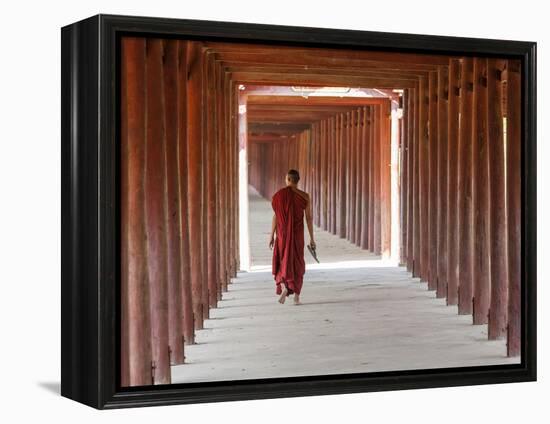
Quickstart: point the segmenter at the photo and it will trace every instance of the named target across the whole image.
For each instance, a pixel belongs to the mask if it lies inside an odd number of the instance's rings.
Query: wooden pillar
[[[506,160],[508,235],[508,275],[509,279],[508,300],[508,321],[507,348],[508,356],[519,356],[521,352],[521,291],[522,287],[521,282],[521,166],[522,162],[521,135],[521,70],[519,61],[507,60],[506,129]]]
[[[323,146],[324,129],[323,130],[323,134],[321,134],[321,124],[324,128],[325,122],[320,122],[318,136],[317,140],[313,140],[312,131],[308,129],[309,136],[312,140],[315,146],[316,151],[316,155],[315,159],[316,163],[313,173],[317,201],[316,201],[318,216],[318,226],[323,229],[325,220],[323,204],[324,200],[324,188],[326,187],[323,183],[324,172],[323,168],[324,160],[324,144]]]
[[[369,106],[369,117],[368,126],[370,143],[369,144],[369,161],[368,165],[369,171],[369,218],[368,247],[371,252],[374,252],[375,248],[375,204],[375,160],[376,162],[375,153],[376,136],[375,129],[375,106]]]
[[[237,111],[235,107],[235,100],[231,91],[231,82],[229,74],[227,72],[224,77],[225,108],[227,116],[227,128],[225,146],[225,152],[224,157],[226,162],[225,173],[225,180],[227,181],[226,200],[224,207],[225,215],[225,221],[224,226],[226,235],[230,235],[230,229],[232,221],[232,214],[231,209],[233,202],[233,192],[231,188],[231,178],[232,166],[231,162],[233,146],[238,140],[235,130],[237,127]],[[222,290],[227,292],[229,284],[231,284],[231,262],[232,258],[231,243],[230,237],[224,237],[226,249],[225,250],[226,254],[224,259],[226,276]]]
[[[164,49],[163,70],[162,76],[164,101],[165,159],[166,165],[165,169],[166,187],[165,197],[167,206],[165,210],[167,249],[168,306],[170,359],[172,365],[184,363],[184,348],[183,325],[181,262],[181,240],[179,190],[178,182],[179,176],[178,170],[177,141],[178,132],[177,95],[178,75],[177,71],[178,65],[178,40],[163,40]]]
[[[336,165],[338,156],[336,134],[336,130],[337,116],[333,116],[330,120],[331,124],[329,145],[331,146],[330,164],[331,194],[330,200],[331,214],[331,234],[337,234],[336,217],[337,198],[336,194],[337,172],[337,167]]]
[[[147,232],[148,275],[150,286],[150,299],[151,331],[153,366],[153,384],[169,384],[171,380],[168,333],[169,325],[168,318],[167,263],[166,214],[165,141],[163,124],[164,110],[163,104],[162,67],[163,45],[160,39],[147,40],[146,59],[146,73],[147,77],[146,86],[147,93],[146,134],[145,205],[145,216]]]
[[[428,281],[429,267],[429,227],[428,218],[429,196],[429,152],[428,148],[429,144],[428,135],[428,109],[429,103],[428,82],[426,78],[421,77],[419,83],[418,118],[419,122],[418,135],[418,157],[419,179],[418,185],[419,205],[419,212],[420,270],[419,274],[422,281]]]
[[[489,194],[487,142],[488,133],[487,128],[487,59],[475,57],[474,61],[473,128],[473,148],[472,152],[473,174],[473,193],[472,202],[474,214],[474,247],[473,252],[474,256],[473,267],[474,287],[473,320],[474,324],[488,324],[488,311],[490,299],[490,251],[491,247],[489,243]]]
[[[145,38],[123,37],[121,45],[121,221],[121,383],[122,387],[146,385],[152,384],[152,366],[150,307],[147,267],[144,178],[145,174],[145,123],[146,109]]]
[[[381,150],[382,138],[381,132],[382,120],[382,107],[378,104],[375,108],[374,131],[375,131],[373,160],[374,168],[374,218],[374,253],[377,255],[381,255],[382,251],[381,220],[381,181],[382,159]]]
[[[179,216],[181,232],[180,236],[181,272],[180,270],[182,289],[181,293],[183,313],[183,326],[184,340],[186,344],[194,344],[194,328],[193,305],[191,286],[189,227],[188,178],[188,171],[187,156],[188,151],[187,134],[187,124],[188,120],[187,111],[187,57],[188,41],[178,41],[178,53],[179,59],[178,63],[177,96],[178,132],[177,136],[178,150],[178,169],[179,211]]]
[[[224,123],[225,117],[223,106],[223,97],[224,99],[223,85],[221,77],[223,71],[220,64],[216,61],[215,73],[216,95],[216,104],[217,152],[218,156],[216,182],[217,191],[216,200],[216,207],[219,212],[217,215],[217,226],[218,230],[217,245],[216,249],[218,254],[217,265],[218,282],[217,297],[218,301],[222,300],[222,295],[225,277],[224,262],[224,236],[225,228],[223,224],[224,214],[223,201],[225,189],[224,167],[225,163],[224,159],[224,146],[226,142],[224,133],[225,127]],[[256,179],[256,187],[258,187],[258,182]]]
[[[330,167],[330,154],[331,156],[330,147],[331,138],[330,140],[331,130],[331,120],[330,118],[326,120],[325,126],[324,149],[324,158],[323,156],[324,164],[323,176],[325,183],[325,187],[322,187],[322,192],[324,196],[323,205],[325,212],[323,213],[325,230],[329,232],[331,231],[331,221],[330,198],[331,194]]]
[[[506,336],[508,296],[507,224],[506,219],[505,163],[504,150],[502,100],[502,76],[504,60],[488,59],[487,64],[488,134],[487,144],[489,169],[490,203],[489,235],[490,253],[490,305],[488,321],[488,339],[500,339]]]
[[[319,193],[321,197],[320,208],[321,212],[320,216],[321,228],[326,231],[328,230],[327,222],[328,220],[328,180],[327,175],[328,171],[327,166],[327,132],[328,120],[324,119],[318,124],[319,141],[321,153],[320,162],[320,182]]]
[[[208,141],[207,115],[204,112],[208,106],[207,101],[207,83],[208,85],[206,55],[200,43],[199,58],[201,65],[202,81],[200,93],[202,106],[201,111],[201,150],[201,191],[200,195],[201,209],[201,231],[202,267],[203,281],[201,285],[202,293],[202,308],[203,320],[209,319],[209,291],[210,283],[208,255],[208,193],[210,189],[209,184],[208,175],[209,167],[208,158],[210,147]]]
[[[438,193],[438,152],[439,148],[438,135],[438,79],[437,72],[430,72],[428,88],[429,92],[428,121],[428,157],[429,163],[428,168],[428,207],[427,216],[428,222],[427,226],[428,232],[428,249],[429,253],[428,260],[427,277],[429,290],[435,290],[437,286],[437,281],[438,277],[437,273],[438,251],[438,234],[437,230],[438,214],[438,201],[437,197]]]
[[[228,263],[227,259],[229,255],[228,248],[227,237],[225,237],[227,227],[228,213],[226,206],[228,203],[228,186],[229,182],[228,177],[227,154],[231,137],[229,129],[229,121],[228,96],[224,72],[221,72],[219,84],[222,95],[220,102],[220,110],[222,117],[219,125],[221,130],[220,157],[224,159],[219,161],[220,169],[220,197],[219,201],[220,213],[220,226],[225,235],[220,238],[220,264],[221,292],[218,297],[221,301],[223,291],[226,292],[229,279]]]
[[[348,125],[348,129],[350,148],[350,154],[348,162],[349,174],[349,212],[348,235],[348,239],[351,243],[355,243],[355,215],[356,211],[355,209],[356,197],[355,193],[357,185],[357,129],[356,131],[357,120],[355,110],[349,111]]]
[[[239,208],[238,193],[238,157],[240,148],[238,138],[238,121],[237,119],[239,106],[237,84],[233,80],[230,85],[231,89],[232,102],[234,113],[233,124],[234,138],[229,147],[229,156],[228,158],[230,170],[230,196],[229,211],[230,217],[228,237],[230,256],[229,261],[230,279],[228,283],[232,282],[231,278],[235,278],[238,266],[238,247],[236,242],[238,231]]]
[[[409,109],[408,120],[409,156],[409,183],[408,202],[409,206],[408,213],[408,234],[407,238],[408,248],[408,258],[407,269],[412,273],[413,277],[418,277],[418,249],[417,245],[419,241],[417,236],[418,226],[418,171],[417,160],[418,156],[417,147],[417,137],[418,133],[417,128],[417,88],[413,88],[409,92],[407,104]]]
[[[338,164],[339,174],[339,179],[338,183],[339,187],[339,211],[338,215],[339,217],[338,234],[340,238],[346,238],[346,198],[347,200],[346,191],[346,168],[345,164],[348,156],[347,151],[347,144],[345,139],[344,114],[340,114],[338,133],[339,133],[339,143],[340,147],[339,152],[339,160]]]
[[[206,193],[207,201],[206,205],[207,215],[206,227],[207,266],[208,300],[207,308],[216,308],[218,299],[218,264],[217,239],[218,235],[217,226],[217,196],[216,169],[218,162],[215,130],[217,117],[216,113],[214,91],[214,63],[213,56],[209,54],[205,63],[206,65],[206,109],[205,107],[206,135],[205,142],[207,151],[205,167],[206,175]]]
[[[458,280],[459,284],[458,305],[459,314],[472,314],[473,284],[472,266],[473,256],[473,228],[472,193],[472,146],[473,142],[472,131],[473,107],[473,59],[465,56],[462,60],[461,70],[460,97],[459,111],[460,110],[458,158],[459,156],[458,183],[458,241],[459,245],[458,252]]]
[[[447,211],[448,205],[447,188],[448,166],[448,91],[449,87],[448,74],[449,70],[447,66],[440,66],[438,72],[437,118],[438,122],[437,128],[438,134],[437,140],[438,144],[437,159],[438,170],[437,203],[437,244],[438,248],[437,259],[437,277],[436,296],[444,299],[447,295],[448,268],[447,221]]]
[[[352,158],[354,158],[354,148],[351,129],[352,127],[352,118],[350,112],[345,112],[345,142],[347,146],[347,155],[346,160],[343,165],[346,167],[346,239],[351,241],[351,233],[354,221],[353,220],[354,213],[352,193],[353,175],[353,163]]]
[[[190,251],[194,253],[190,256],[190,268],[193,306],[195,329],[203,329],[203,306],[202,299],[203,267],[201,203],[202,193],[202,128],[201,124],[202,108],[202,69],[200,57],[200,47],[198,42],[192,41],[188,44],[187,55],[188,70],[187,85],[187,106],[188,116],[187,125],[188,158],[187,162],[188,170],[188,191]]]
[[[369,214],[369,194],[368,190],[369,186],[369,152],[370,144],[368,127],[368,118],[369,120],[368,111],[369,111],[368,107],[362,107],[362,125],[361,129],[362,133],[362,151],[361,153],[362,157],[361,176],[362,180],[361,189],[361,201],[362,205],[361,210],[361,243],[360,245],[362,249],[368,249],[368,242],[369,224],[368,220]]]
[[[458,302],[458,289],[459,283],[458,279],[459,253],[458,224],[458,160],[459,117],[460,81],[459,70],[460,72],[460,65],[459,61],[455,59],[451,59],[449,65],[448,108],[448,120],[447,129],[448,139],[447,162],[447,255],[447,305],[456,305]]]
[[[362,169],[364,166],[362,159],[364,146],[363,129],[364,126],[362,109],[360,108],[355,111],[356,120],[355,131],[356,148],[355,167],[356,180],[355,199],[355,227],[354,242],[357,246],[361,246],[361,241],[362,207]]]
[[[400,138],[399,142],[400,160],[400,220],[401,222],[399,263],[408,267],[408,246],[407,237],[409,221],[408,220],[408,202],[409,182],[408,175],[410,155],[409,154],[408,119],[409,115],[408,100],[410,96],[410,89],[405,89],[401,101],[401,108],[403,112],[401,121]]]
[[[325,169],[326,189],[325,193],[326,197],[325,201],[326,209],[326,231],[332,232],[332,162],[332,133],[333,117],[331,117],[326,121],[325,134]]]
[[[380,252],[383,258],[389,259],[391,255],[391,162],[391,102],[388,98],[380,107],[380,201]]]

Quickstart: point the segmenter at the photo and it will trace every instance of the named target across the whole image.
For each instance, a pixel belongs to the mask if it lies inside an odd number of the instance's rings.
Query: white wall
[[[60,27],[99,12],[106,13],[350,29],[527,40],[539,41],[539,161],[550,161],[548,135],[548,95],[548,58],[544,49],[549,41],[547,15],[541,1],[501,2],[491,1],[431,2],[400,0],[377,2],[339,0],[335,2],[280,0],[270,2],[254,1],[192,1],[96,0],[92,2],[36,2],[6,0],[2,5],[0,86],[1,124],[0,184],[1,190],[0,228],[2,276],[0,339],[1,418],[4,423],[43,419],[47,422],[94,422],[100,417],[106,422],[121,423],[120,419],[133,419],[137,422],[231,423],[310,422],[345,422],[388,423],[490,423],[543,422],[537,416],[548,416],[547,398],[542,393],[550,388],[548,380],[548,333],[549,324],[547,276],[541,273],[539,288],[539,382],[515,384],[241,402],[134,409],[100,413],[57,395],[60,370],[60,85]],[[542,182],[550,180],[550,167],[539,166],[539,258],[548,258],[548,224],[541,218],[549,215],[549,195]]]

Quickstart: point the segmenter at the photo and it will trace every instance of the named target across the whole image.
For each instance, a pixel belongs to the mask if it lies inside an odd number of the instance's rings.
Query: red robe
[[[275,193],[272,199],[272,206],[276,216],[276,238],[273,250],[272,271],[276,284],[276,293],[281,295],[282,291],[281,283],[285,284],[288,290],[288,295],[295,293],[300,294],[303,281],[303,276],[305,272],[304,249],[304,212],[307,205],[307,200],[301,195],[296,192],[289,186],[281,189]]]

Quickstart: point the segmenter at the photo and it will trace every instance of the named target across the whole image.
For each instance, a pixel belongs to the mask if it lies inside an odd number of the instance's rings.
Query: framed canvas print
[[[98,409],[527,381],[536,380],[536,43],[525,42],[179,19],[99,15],[62,27],[62,395]]]

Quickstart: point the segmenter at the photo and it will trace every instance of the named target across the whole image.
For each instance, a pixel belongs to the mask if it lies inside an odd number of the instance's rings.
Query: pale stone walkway
[[[284,305],[278,304],[271,268],[271,251],[267,248],[272,214],[270,203],[250,189],[250,235],[253,268],[251,272],[239,272],[217,308],[210,311],[211,319],[205,321],[205,329],[197,332],[196,345],[186,347],[187,364],[172,366],[172,383],[178,383],[348,373],[516,363],[520,360],[507,358],[505,341],[487,341],[487,326],[473,326],[471,316],[458,316],[456,307],[446,306],[444,299],[436,299],[434,291],[428,291],[426,284],[412,278],[404,268],[384,263],[377,257],[336,236],[314,228],[320,264],[316,264],[306,250],[306,271],[300,306],[293,305],[291,296]]]

